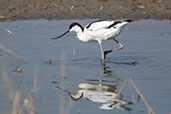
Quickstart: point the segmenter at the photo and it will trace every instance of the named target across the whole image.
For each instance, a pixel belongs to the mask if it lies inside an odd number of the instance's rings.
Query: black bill
[[[61,35],[54,38],[50,38],[53,39],[58,39],[62,37],[69,32],[69,30],[67,31]]]

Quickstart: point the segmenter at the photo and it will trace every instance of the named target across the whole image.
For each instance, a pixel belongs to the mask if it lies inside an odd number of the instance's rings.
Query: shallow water
[[[162,114],[160,113],[166,114],[170,112],[171,100],[171,25],[171,21],[167,20],[142,20],[133,22],[125,27],[123,31],[117,38],[125,47],[123,50],[107,55],[105,66],[101,65],[100,60],[100,50],[97,43],[83,43],[79,41],[74,33],[70,33],[58,40],[50,40],[50,38],[59,35],[65,31],[72,22],[76,21],[85,26],[85,25],[93,20],[89,19],[85,20],[61,20],[57,21],[53,20],[50,21],[46,20],[20,20],[12,22],[0,22],[0,44],[13,51],[18,55],[23,57],[23,61],[12,55],[0,50],[0,60],[1,74],[4,68],[8,71],[9,78],[12,83],[12,90],[15,90],[20,85],[20,89],[23,99],[28,97],[32,90],[34,81],[35,70],[37,67],[38,77],[38,88],[35,99],[36,113],[47,114],[59,113],[59,109],[62,109],[63,103],[64,102],[65,113],[76,114],[83,114],[92,113],[105,114],[117,113],[121,114],[130,113],[135,114],[139,113],[143,114],[147,114],[147,109],[142,101],[143,100],[137,101],[137,94],[134,94],[137,102],[135,104],[131,104],[132,101],[130,91],[128,85],[123,91],[121,95],[117,94],[124,81],[130,78],[135,82],[137,87],[141,92],[155,113]],[[12,105],[8,105],[8,90],[4,89],[4,83],[8,83],[9,80],[5,81],[1,75],[0,80],[0,112],[4,112],[7,110],[11,110]],[[103,45],[104,49],[110,49],[118,46],[112,41],[106,41]],[[24,72],[18,75],[14,70],[19,67]],[[12,32],[10,34],[3,28],[6,28]]]

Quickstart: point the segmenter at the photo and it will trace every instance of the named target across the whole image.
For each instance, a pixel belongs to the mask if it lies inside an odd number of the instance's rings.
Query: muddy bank
[[[0,0],[0,19],[1,21],[6,20],[27,19],[43,19],[41,18],[50,19],[75,19],[80,18],[78,19],[87,18],[99,18],[110,19],[121,18],[142,19],[171,19],[171,1],[169,0]]]

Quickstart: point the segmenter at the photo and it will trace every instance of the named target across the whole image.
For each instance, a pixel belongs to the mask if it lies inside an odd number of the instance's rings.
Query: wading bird
[[[103,64],[107,54],[111,52],[117,51],[123,49],[123,45],[118,41],[114,38],[120,34],[124,26],[133,21],[129,19],[129,20],[112,21],[100,20],[94,21],[86,25],[84,29],[79,23],[75,22],[70,25],[68,30],[66,32],[61,35],[50,39],[58,39],[60,38],[69,32],[76,32],[77,34],[78,39],[82,41],[83,42],[98,42],[99,46],[100,44],[101,55],[101,59]],[[102,41],[109,40],[111,40],[112,39],[121,47],[105,51],[103,51],[102,45]]]

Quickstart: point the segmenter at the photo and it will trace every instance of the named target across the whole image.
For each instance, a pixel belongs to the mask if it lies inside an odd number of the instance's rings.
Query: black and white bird
[[[83,28],[79,23],[75,22],[70,25],[68,30],[64,33],[61,35],[50,39],[58,39],[60,38],[69,32],[76,32],[78,39],[83,42],[98,42],[99,46],[100,44],[101,56],[102,61],[103,63],[105,59],[107,54],[111,52],[117,51],[123,49],[124,46],[118,41],[114,38],[120,34],[124,26],[125,26],[129,23],[133,21],[129,19],[130,20],[111,21],[113,20],[100,20],[94,21],[88,24]],[[111,40],[111,39],[115,41],[120,47],[118,48],[113,49],[105,51],[103,51],[102,42],[106,40]]]

